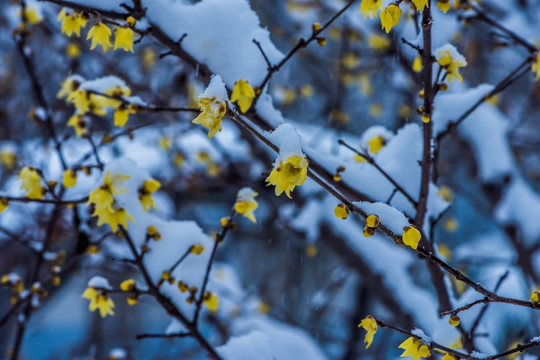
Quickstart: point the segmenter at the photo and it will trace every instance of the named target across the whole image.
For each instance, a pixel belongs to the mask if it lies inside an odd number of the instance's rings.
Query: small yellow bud
[[[540,292],[536,291],[531,293],[530,298],[531,301],[536,304],[536,303],[540,302]]]
[[[130,16],[126,19],[126,23],[131,27],[134,27],[136,23],[136,19],[134,17]]]
[[[371,228],[376,228],[380,223],[380,221],[377,215],[369,215],[366,219],[366,226],[370,227]]]
[[[215,294],[211,292],[208,292],[204,294],[203,301],[210,311],[214,312],[217,311],[218,306],[219,304],[219,300],[216,294]]]
[[[95,254],[100,252],[100,250],[98,246],[94,245],[89,245],[86,250],[86,253],[90,255]]]
[[[201,254],[204,250],[204,246],[200,244],[196,244],[191,247],[191,253],[197,255]]]
[[[120,285],[121,290],[125,292],[129,292],[134,290],[135,288],[135,280],[133,279],[126,279],[128,280],[124,280]]]
[[[336,206],[334,210],[334,213],[336,217],[344,220],[348,218],[349,214],[349,210],[347,206],[344,204],[340,204]]]
[[[152,236],[156,234],[157,233],[157,229],[156,226],[152,225],[151,225],[149,226],[148,226],[147,230],[147,234],[150,236]]]
[[[138,302],[138,296],[134,294],[133,294],[127,297],[127,303],[132,306],[137,304]]]
[[[263,301],[261,301],[258,307],[258,312],[261,314],[265,315],[269,313],[270,311],[270,306],[267,302]]]
[[[459,316],[455,315],[452,315],[449,319],[449,324],[455,327],[459,325],[460,324],[460,320]]]
[[[162,276],[161,278],[166,281],[167,281],[171,278],[171,274],[167,271],[163,271]]]
[[[312,24],[312,31],[314,32],[318,32],[321,30],[321,26],[320,23],[316,22]]]
[[[326,45],[327,41],[325,37],[317,37],[317,42],[320,47],[321,45],[321,47]]]
[[[416,250],[418,246],[418,244],[421,239],[421,234],[419,230],[413,225],[411,225],[404,227],[404,231],[402,236],[402,240],[405,245],[407,245]]]
[[[0,198],[0,213],[1,213],[6,210],[9,204],[8,200],[4,198]]]
[[[430,116],[426,114],[423,114],[421,118],[423,123],[427,123],[426,124],[430,122],[431,120]]]
[[[418,93],[418,97],[421,99],[425,98],[424,97],[424,89],[421,89]]]
[[[337,174],[334,174],[333,179],[336,182],[340,182],[342,180],[341,175]]]
[[[228,226],[230,222],[229,220],[230,219],[226,217],[222,217],[220,220],[220,224],[223,228],[224,227]]]
[[[439,87],[442,92],[443,90],[443,92],[448,90],[448,85],[446,83],[442,83],[438,85],[440,86]]]
[[[181,281],[178,281],[177,285],[180,291],[183,293],[187,292],[189,289],[189,288],[187,284]]]
[[[55,286],[59,286],[61,284],[61,280],[60,276],[53,276],[51,280],[51,283]]]
[[[318,253],[318,249],[316,245],[314,244],[308,244],[305,249],[305,253],[307,257],[311,258],[315,257]]]
[[[363,230],[363,235],[367,238],[373,236],[375,232],[374,228],[369,227],[365,226]]]

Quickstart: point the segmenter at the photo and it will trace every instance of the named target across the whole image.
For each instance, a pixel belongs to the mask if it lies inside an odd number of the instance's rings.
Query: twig
[[[135,339],[139,340],[147,338],[183,338],[191,336],[191,332],[185,332],[181,333],[163,334],[153,334],[149,333],[137,334]]]

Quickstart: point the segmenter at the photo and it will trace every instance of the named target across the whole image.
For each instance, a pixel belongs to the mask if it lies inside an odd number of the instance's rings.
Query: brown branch
[[[149,333],[137,334],[135,339],[139,340],[147,338],[183,338],[191,336],[191,332],[186,332],[182,333],[162,334],[153,334]]]

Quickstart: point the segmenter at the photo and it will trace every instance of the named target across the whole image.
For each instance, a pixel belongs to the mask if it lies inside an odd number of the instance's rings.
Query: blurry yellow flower
[[[68,121],[67,125],[73,127],[75,131],[77,137],[81,137],[87,134],[88,129],[88,125],[85,120],[83,116],[79,114],[78,114],[71,116]]]
[[[199,98],[199,106],[202,112],[191,122],[195,124],[199,124],[205,127],[209,128],[208,136],[210,140],[215,134],[221,130],[222,119],[226,113],[227,109],[227,105],[225,101],[215,97],[210,98]]]
[[[203,297],[203,301],[210,311],[214,312],[217,311],[218,306],[219,304],[219,300],[216,294],[215,294],[211,292],[206,292]]]
[[[378,326],[376,320],[373,316],[368,316],[362,320],[358,326],[358,327],[362,327],[367,332],[364,339],[364,343],[366,343],[366,349],[369,348],[373,340],[374,336],[378,329]]]
[[[445,46],[437,50],[437,60],[440,66],[444,68],[446,72],[448,80],[452,83],[454,78],[455,78],[462,83],[463,78],[459,72],[459,68],[467,65],[465,58],[455,50],[455,48],[449,46]],[[450,49],[454,50],[452,55]]]
[[[15,165],[17,158],[16,154],[11,150],[1,150],[0,153],[0,164],[4,167],[9,170],[12,169]]]
[[[75,186],[77,181],[77,174],[75,170],[71,169],[68,169],[64,171],[63,176],[63,186],[67,188],[70,188]]]
[[[74,42],[70,42],[66,47],[65,51],[67,56],[73,59],[77,58],[79,57],[81,53],[81,49],[78,43]]]
[[[368,15],[370,18],[377,17],[378,13],[378,11],[382,9],[383,8],[382,1],[383,0],[362,0],[360,7],[360,13],[364,15],[364,20]]]
[[[254,90],[250,84],[244,79],[239,79],[235,84],[231,97],[230,102],[238,102],[240,109],[243,113],[247,112],[250,108],[252,104],[255,94]]]
[[[143,207],[144,211],[148,211],[151,208],[156,209],[154,201],[152,194],[160,188],[161,184],[156,180],[148,180],[143,183],[143,186],[139,190],[139,199]]]
[[[339,204],[335,207],[334,212],[335,216],[340,219],[344,219],[343,220],[347,219],[349,215],[349,211],[348,207],[344,204]]]
[[[120,285],[121,290],[125,292],[129,292],[134,290],[135,288],[135,280],[133,279],[126,279],[128,280],[124,280]]]
[[[39,24],[39,23],[43,21],[43,18],[36,8],[26,6],[25,11],[25,18],[27,22],[33,25]],[[18,12],[18,16],[21,17],[22,12],[19,8]]]
[[[4,212],[7,208],[8,208],[9,204],[8,200],[4,198],[0,198],[0,213]]]
[[[417,55],[414,60],[412,66],[413,71],[418,72],[422,71],[423,67],[422,59],[420,55]]]
[[[87,40],[92,38],[92,41],[90,49],[93,50],[97,45],[101,45],[104,51],[107,52],[112,45],[110,41],[110,37],[112,33],[109,27],[102,22],[98,22],[90,29],[87,36]]]
[[[402,240],[404,244],[416,250],[418,246],[418,244],[421,239],[421,234],[419,230],[413,225],[408,225],[410,226],[406,226],[403,230],[404,230],[402,237]]]
[[[437,5],[438,9],[444,12],[445,14],[450,8],[450,0],[438,0]]]
[[[61,32],[67,36],[71,36],[75,34],[80,37],[80,29],[85,27],[88,21],[87,16],[82,13],[76,13],[78,12],[71,13],[67,13],[65,8],[62,8],[58,16],[58,21],[62,21],[62,25]]]
[[[256,219],[253,213],[258,207],[258,203],[255,199],[256,196],[258,196],[258,193],[254,191],[250,188],[246,187],[247,188],[243,188],[238,192],[236,201],[234,205],[234,209],[236,212],[249,219],[254,223],[256,223]]]
[[[28,167],[24,167],[21,171],[18,180],[23,181],[20,188],[26,191],[26,196],[31,199],[41,199],[46,195],[46,190],[40,183],[41,179],[38,173],[35,169]]]
[[[373,154],[377,154],[386,144],[386,140],[383,136],[379,135],[374,137],[369,140],[367,144],[370,152]]]
[[[429,8],[428,0],[412,0],[412,1],[416,7],[419,11],[423,11],[424,9],[424,7],[428,6]]]
[[[95,288],[90,286],[84,292],[82,296],[90,301],[89,306],[89,310],[92,312],[98,309],[100,313],[101,317],[105,317],[108,315],[114,315],[114,311],[112,310],[115,306],[114,302],[110,299],[108,295]]]
[[[370,48],[377,51],[383,51],[387,50],[390,46],[390,40],[385,36],[377,34],[371,34],[368,39],[368,44],[369,48]]]
[[[116,34],[114,48],[113,50],[117,50],[119,48],[124,49],[122,50],[134,52],[133,48],[133,44],[134,32],[130,27],[117,27],[115,31],[115,36]]]
[[[536,82],[539,78],[540,80],[540,52],[537,52],[535,55],[534,60],[531,67],[532,72],[535,74],[535,80]]]
[[[267,186],[275,185],[275,194],[278,196],[285,192],[288,197],[291,198],[290,193],[297,185],[301,185],[306,181],[308,166],[308,160],[304,157],[296,155],[290,157],[276,165],[269,175],[264,181],[268,182]]]

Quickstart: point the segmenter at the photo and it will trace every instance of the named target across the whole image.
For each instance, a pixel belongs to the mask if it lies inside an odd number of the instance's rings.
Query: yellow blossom
[[[133,223],[133,219],[129,213],[122,207],[113,206],[115,201],[113,194],[117,195],[127,191],[123,186],[123,182],[130,177],[127,175],[115,174],[114,176],[107,172],[104,178],[104,184],[90,192],[88,204],[93,204],[94,208],[93,216],[98,216],[98,227],[106,223],[110,225],[112,231],[116,232],[119,224],[126,228],[128,219]]]
[[[383,8],[382,1],[383,0],[362,0],[360,7],[360,13],[364,15],[364,19],[368,16],[371,18],[377,17],[378,13],[378,11],[382,9]]]
[[[380,103],[376,102],[369,105],[369,113],[372,117],[377,118],[378,118],[382,115],[383,109],[382,105]]]
[[[537,52],[535,55],[534,60],[531,67],[532,72],[535,74],[535,80],[536,82],[539,78],[540,80],[540,52]]]
[[[264,181],[268,182],[267,186],[275,185],[275,194],[278,196],[285,192],[287,197],[291,198],[290,193],[297,185],[301,185],[306,181],[308,166],[308,161],[305,157],[296,155],[288,158],[284,161],[280,161],[280,163],[274,167],[270,174]]]
[[[8,200],[4,198],[0,198],[0,213],[4,212],[7,208],[8,208],[9,204]]]
[[[156,209],[154,201],[152,194],[160,188],[161,184],[156,180],[148,180],[143,183],[143,186],[139,190],[139,199],[143,207],[144,211],[148,211],[151,208]]]
[[[411,225],[404,227],[404,231],[402,236],[402,240],[405,245],[407,245],[416,250],[418,246],[418,244],[421,239],[421,234],[419,230],[413,225]]]
[[[199,255],[204,252],[204,246],[200,244],[194,244],[196,245],[192,245],[191,249],[191,253],[196,254],[194,255]]]
[[[138,296],[135,294],[131,294],[133,295],[128,296],[127,301],[127,303],[131,306],[136,305],[138,302]]]
[[[369,48],[370,48],[377,51],[383,51],[387,50],[390,46],[390,40],[385,36],[377,34],[371,34],[368,39],[368,44]]]
[[[448,80],[452,83],[455,78],[462,83],[463,78],[459,72],[459,68],[467,65],[465,58],[455,50],[454,46],[448,45],[441,48],[437,50],[437,60],[440,66],[444,68],[446,72]],[[454,50],[452,55],[450,50]]]
[[[254,90],[250,84],[244,79],[239,79],[235,84],[231,97],[230,102],[238,102],[240,109],[243,113],[247,112],[250,108],[252,104],[255,94]]]
[[[90,49],[93,50],[97,45],[101,45],[105,53],[112,45],[110,41],[110,37],[112,33],[108,26],[101,22],[98,22],[90,29],[87,36],[87,40],[92,38],[92,41]]]
[[[376,228],[380,223],[379,217],[376,215],[372,215],[374,214],[370,215],[366,218],[366,226],[370,227],[371,228]]]
[[[160,138],[158,141],[158,146],[162,148],[162,149],[166,151],[171,149],[172,147],[172,145],[170,137],[163,135],[165,136],[160,137]]]
[[[25,18],[27,22],[33,25],[40,24],[43,20],[43,18],[36,8],[26,6],[25,11]],[[18,12],[18,16],[21,17],[22,12],[19,8]]]
[[[428,0],[412,0],[412,1],[416,7],[419,11],[423,11],[424,9],[424,7],[428,6],[429,8]]]
[[[315,257],[318,253],[318,247],[314,244],[308,244],[305,249],[305,253],[307,257],[311,258]]]
[[[449,319],[449,324],[453,326],[458,326],[460,324],[460,320],[459,316],[455,315],[452,315]]]
[[[76,185],[77,179],[77,174],[75,170],[72,169],[68,169],[64,171],[63,176],[63,180],[62,182],[64,187],[69,188],[73,187]]]
[[[120,285],[120,289],[125,292],[129,292],[134,290],[135,288],[135,280],[133,279],[126,279],[128,280],[124,280]]]
[[[75,107],[77,109],[78,109],[80,114],[84,114],[89,111],[90,107],[90,102],[91,94],[84,89],[76,89],[78,90],[71,91],[68,95],[66,99],[67,102],[71,102]]]
[[[373,236],[375,232],[375,229],[367,226],[366,225],[363,229],[363,235],[367,238]]]
[[[400,357],[407,357],[411,356],[413,360],[418,360],[421,358],[428,358],[431,354],[429,347],[421,342],[418,338],[410,337],[398,346],[400,348],[405,350]]]
[[[307,85],[303,85],[300,89],[300,93],[302,97],[307,98],[308,98],[312,97],[315,91],[313,86],[308,84]]]
[[[61,32],[67,36],[71,36],[75,34],[80,37],[80,29],[85,27],[88,21],[87,16],[82,13],[76,13],[78,12],[70,13],[65,12],[67,11],[63,7],[58,16],[58,21],[62,21],[62,25]]]
[[[446,202],[452,202],[453,198],[453,193],[451,189],[447,186],[443,186],[440,186],[438,190],[437,195],[441,196]]]
[[[339,204],[335,207],[334,212],[335,216],[340,219],[342,219],[344,220],[348,218],[349,214],[349,210],[345,204]]]
[[[443,360],[456,360],[456,358],[452,355],[447,353],[447,354],[444,355],[442,359]]]
[[[12,169],[15,165],[17,158],[16,154],[11,150],[6,149],[1,151],[0,152],[0,165],[1,165],[7,169]]]
[[[210,311],[214,312],[217,311],[218,306],[219,304],[219,300],[216,294],[215,294],[211,292],[206,292],[203,297],[203,301]]]
[[[80,84],[76,79],[67,77],[63,82],[62,81],[61,87],[58,93],[57,94],[57,98],[60,99],[69,96],[73,91],[77,90]]]
[[[358,327],[362,327],[367,332],[364,339],[364,343],[366,343],[366,349],[369,348],[373,340],[374,336],[378,329],[378,326],[376,320],[373,316],[368,316],[362,320],[358,326]]]
[[[374,137],[370,139],[367,143],[369,150],[372,154],[376,154],[386,145],[386,141],[384,137],[380,135]]]
[[[254,191],[250,188],[246,187],[247,188],[243,188],[238,192],[236,201],[234,205],[234,210],[238,213],[252,221],[254,223],[256,223],[256,219],[253,213],[258,207],[258,203],[255,199],[258,195],[258,193]]]
[[[102,318],[108,315],[114,315],[114,311],[112,310],[115,306],[114,303],[107,294],[91,286],[84,291],[82,297],[90,300],[89,306],[89,310],[92,312],[98,309]]]
[[[532,292],[530,296],[530,300],[534,303],[536,303],[540,302],[540,293],[537,291],[533,291],[535,292]]]
[[[74,42],[70,42],[66,47],[65,51],[67,56],[73,59],[75,59],[79,57],[81,53],[81,49],[78,43]]]
[[[210,98],[199,98],[199,105],[201,112],[191,123],[203,125],[205,127],[209,128],[208,136],[210,140],[215,134],[221,130],[222,119],[227,111],[227,105],[225,101],[214,97]]]
[[[422,59],[420,55],[417,55],[414,60],[412,66],[413,71],[418,72],[422,71],[423,67]]]
[[[41,179],[38,173],[35,169],[28,167],[24,167],[21,171],[18,180],[23,181],[20,188],[26,191],[26,196],[31,199],[41,199],[46,195],[46,190],[40,183]]]
[[[130,27],[118,27],[115,31],[115,36],[116,34],[114,48],[113,50],[117,50],[118,48],[122,48],[123,50],[128,51],[134,52],[133,48],[133,44],[134,32]]]
[[[450,0],[438,0],[437,5],[438,9],[444,12],[445,14],[450,8]]]
[[[78,114],[71,116],[68,121],[67,125],[73,127],[75,131],[77,137],[81,137],[87,134],[88,129],[88,125],[86,121],[82,115]]]
[[[382,28],[385,29],[386,33],[389,33],[393,26],[396,26],[399,22],[402,12],[398,4],[391,4],[382,11],[380,16]]]

